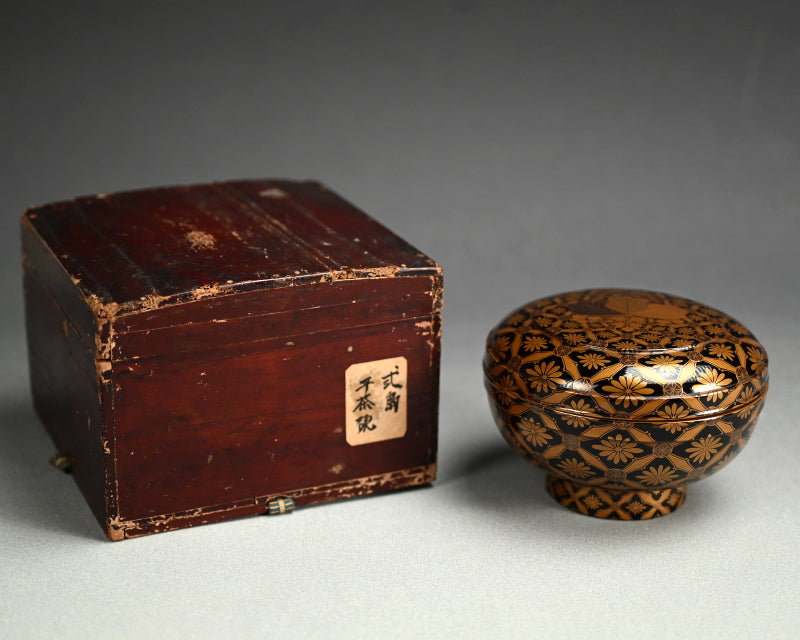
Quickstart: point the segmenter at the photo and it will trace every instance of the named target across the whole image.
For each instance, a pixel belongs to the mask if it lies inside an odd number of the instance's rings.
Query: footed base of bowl
[[[653,491],[614,491],[595,486],[578,483],[548,474],[546,482],[547,491],[553,499],[563,506],[582,514],[600,518],[624,520],[642,520],[666,515],[676,510],[683,504],[686,494],[685,487],[671,488]]]

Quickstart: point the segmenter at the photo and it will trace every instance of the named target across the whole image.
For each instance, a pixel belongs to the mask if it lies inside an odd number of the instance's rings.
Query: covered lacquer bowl
[[[768,360],[764,348],[748,329],[726,314],[702,304],[672,295],[648,291],[617,289],[594,289],[561,294],[532,302],[508,314],[488,335],[483,366],[493,414],[503,437],[526,459],[547,471],[547,491],[560,504],[585,515],[626,520],[651,518],[672,512],[684,502],[687,484],[705,477],[727,465],[744,446],[758,419],[768,386]]]

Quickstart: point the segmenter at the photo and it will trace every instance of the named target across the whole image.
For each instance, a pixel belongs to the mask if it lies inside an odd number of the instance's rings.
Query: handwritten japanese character
[[[357,398],[355,407],[353,410],[353,412],[372,410],[375,406],[374,402],[370,398],[371,394],[367,393],[366,394]]]
[[[402,388],[403,384],[395,383],[394,376],[399,376],[400,374],[398,365],[395,366],[395,371],[392,371],[386,375],[381,378],[383,382],[383,388],[385,389],[390,386],[396,388]]]
[[[372,431],[376,429],[377,425],[373,423],[373,417],[369,414],[364,414],[366,415],[359,416],[356,420],[358,424],[358,432],[362,433],[366,431]]]
[[[393,391],[388,391],[386,398],[386,402],[385,411],[393,411],[396,413],[398,412],[400,399],[400,395]]]

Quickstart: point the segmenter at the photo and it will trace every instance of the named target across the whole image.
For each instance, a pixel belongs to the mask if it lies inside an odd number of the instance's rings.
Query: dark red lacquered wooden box
[[[22,221],[24,276],[31,379],[35,408],[108,537],[114,540],[268,511],[294,501],[299,505],[429,483],[435,478],[442,290],[442,268],[393,233],[318,183],[264,180],[157,189],[82,198],[27,210]]]

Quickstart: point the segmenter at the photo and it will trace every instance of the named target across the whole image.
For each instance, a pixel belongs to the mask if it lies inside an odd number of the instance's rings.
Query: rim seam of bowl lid
[[[640,418],[617,418],[607,414],[590,413],[571,410],[558,404],[549,405],[526,398],[522,398],[518,394],[505,392],[507,395],[526,405],[552,411],[560,415],[569,415],[602,420],[610,422],[622,422],[642,424],[659,424],[686,423],[699,420],[714,419],[738,412],[755,405],[762,401],[769,387],[768,381],[758,394],[749,403],[732,406],[720,412],[705,414],[700,413],[689,417],[692,419],[679,419],[675,420],[663,419],[659,417],[653,418],[644,417]],[[486,375],[487,382],[495,389],[501,389]],[[702,397],[702,394],[697,396],[677,396],[673,398],[665,398],[665,402],[682,397]],[[578,398],[586,396],[590,398],[591,394],[574,394],[570,395]],[[597,396],[605,399],[609,399],[604,396]]]

